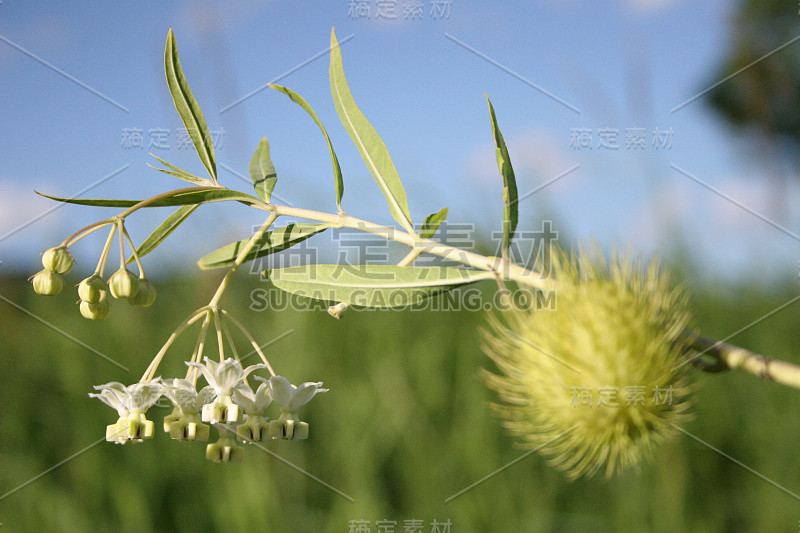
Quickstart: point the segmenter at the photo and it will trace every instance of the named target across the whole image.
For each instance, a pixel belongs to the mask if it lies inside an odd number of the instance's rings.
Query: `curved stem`
[[[121,218],[118,223],[119,240],[120,254],[120,270],[124,270],[126,265],[124,249],[123,222]]]
[[[116,231],[116,226],[113,226],[110,231],[102,251],[96,268],[94,273],[99,276],[103,276],[106,263],[108,255],[113,238]]]
[[[216,307],[222,295],[226,289],[234,273],[244,261],[257,242],[260,241],[264,234],[279,216],[279,214],[271,213],[262,225],[240,251],[234,261],[234,265],[231,267],[222,280],[217,290],[209,303],[209,307]]]
[[[252,336],[242,324],[234,317],[229,313],[223,309],[220,309],[221,314],[228,319],[244,334],[264,363],[272,376],[276,375],[268,360],[258,344]]]
[[[236,360],[241,361],[241,360],[232,337],[227,326],[224,321],[219,321],[224,334],[229,346]]]
[[[117,218],[121,218],[123,219],[137,210],[148,206],[160,200],[178,195],[179,194],[208,190],[215,190],[222,189],[222,187],[200,186],[176,189],[159,194],[141,201],[128,208],[117,215]]]
[[[201,326],[200,332],[198,336],[190,362],[199,363],[202,361],[205,343],[207,332],[211,317],[207,312],[205,318]],[[196,387],[199,374],[199,370],[195,367],[189,367],[187,371],[186,378],[187,380],[191,379],[193,386]]]
[[[211,313],[213,317],[216,332],[218,347],[219,361],[223,362],[225,358],[225,352],[224,347],[223,334],[221,322],[219,316],[219,308],[215,307],[211,309]]]
[[[183,332],[186,328],[198,320],[202,315],[209,313],[209,308],[204,306],[193,313],[176,328],[156,355],[142,376],[139,382],[148,382],[152,380],[159,366],[161,361],[171,345]]]
[[[99,221],[89,225],[77,231],[62,241],[61,245],[67,247],[68,247],[105,226],[113,223],[113,220],[107,219],[108,220]]]
[[[122,225],[124,235],[131,249],[132,256],[137,264],[138,270],[139,270],[140,278],[145,278],[144,270],[139,258],[138,253],[137,255],[136,249],[127,231],[124,227],[124,225]]]

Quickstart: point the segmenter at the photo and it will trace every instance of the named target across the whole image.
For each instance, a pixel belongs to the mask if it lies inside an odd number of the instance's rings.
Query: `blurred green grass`
[[[295,382],[323,380],[332,391],[315,399],[303,413],[312,426],[308,441],[266,443],[266,448],[353,498],[351,502],[260,449],[249,447],[242,464],[218,465],[205,460],[203,445],[171,441],[160,429],[160,420],[170,408],[155,408],[149,412],[157,427],[157,437],[143,444],[120,446],[102,442],[0,501],[2,531],[187,531],[348,532],[351,520],[367,520],[377,532],[376,520],[397,520],[396,531],[403,531],[403,520],[422,520],[428,533],[434,520],[452,522],[451,532],[653,531],[658,532],[795,531],[800,517],[800,501],[687,436],[662,445],[652,462],[608,481],[601,478],[570,482],[535,453],[446,504],[447,498],[523,454],[489,411],[490,394],[480,381],[478,371],[491,365],[480,349],[481,311],[351,311],[339,322],[322,311],[249,311],[250,290],[268,286],[242,276],[223,298],[223,306],[240,318],[262,343],[294,330],[266,350],[275,369]],[[0,278],[0,294],[131,369],[127,373],[0,300],[0,495],[7,492],[101,439],[116,413],[88,395],[94,385],[113,380],[135,382],[171,331],[191,310],[205,303],[214,288],[215,276],[182,276],[158,281],[159,299],[150,310],[116,304],[108,321],[95,323],[80,318],[69,287],[58,298],[37,297],[21,275]],[[685,429],[791,491],[800,494],[800,393],[731,371],[721,375],[699,375],[694,419]],[[790,299],[798,290],[795,281],[769,286],[703,284],[692,297],[696,325],[708,336],[724,337]],[[731,340],[756,351],[800,363],[800,319],[794,305]],[[193,342],[190,334],[171,351],[159,373],[165,377],[182,376]]]

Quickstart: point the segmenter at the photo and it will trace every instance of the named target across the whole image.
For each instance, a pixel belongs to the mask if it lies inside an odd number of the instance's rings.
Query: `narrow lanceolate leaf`
[[[285,87],[273,84],[268,84],[273,88],[285,94],[307,112],[322,132],[325,138],[329,148],[334,175],[334,180],[337,209],[342,212],[341,202],[344,188],[341,168],[337,157],[328,134],[326,130],[314,111],[304,98],[293,91]]]
[[[164,169],[148,164],[151,168],[197,185],[206,186],[211,186],[215,183],[206,178],[203,178],[190,173],[166,161],[151,153],[152,156],[171,170]]]
[[[157,200],[145,207],[158,207],[188,205],[222,201],[237,201],[247,204],[263,204],[259,199],[247,194],[223,188],[214,188],[216,189],[177,193],[173,196]],[[94,199],[65,198],[52,196],[37,192],[41,196],[57,201],[72,204],[105,207],[130,207],[142,201],[138,200]]]
[[[295,223],[265,233],[261,239],[256,243],[246,257],[245,262],[284,250],[301,242],[329,228],[330,224]],[[200,259],[197,263],[200,269],[207,270],[229,267],[233,265],[236,258],[244,246],[248,243],[250,239],[246,239],[226,245],[214,251]]]
[[[389,308],[403,307],[418,303],[429,297],[469,283],[495,278],[491,272],[444,267],[425,267],[385,265],[347,265],[313,264],[304,266],[269,270],[263,273],[275,286],[287,292],[314,299],[339,302],[366,307]]]
[[[168,33],[165,51],[165,70],[167,83],[176,108],[195,147],[201,161],[208,171],[213,181],[217,183],[216,165],[212,140],[206,123],[200,108],[193,96],[181,67],[174,35],[171,28]]]
[[[407,202],[406,194],[399,176],[386,147],[377,132],[357,106],[350,91],[344,74],[340,49],[334,33],[332,30],[331,40],[330,84],[335,106],[340,119],[378,185],[386,198],[391,214],[400,225],[413,234],[414,230]]]
[[[251,160],[249,168],[250,174],[255,190],[259,197],[267,203],[270,203],[272,193],[277,181],[277,174],[271,161],[269,144],[267,138],[263,137],[259,143],[257,148]]]
[[[140,258],[146,255],[152,251],[184,221],[190,216],[199,205],[186,205],[180,207],[159,225],[137,249],[137,254]],[[130,257],[127,262],[129,263],[134,260],[134,257]]]
[[[494,110],[492,105],[487,96],[487,100],[489,107],[492,125],[492,129],[496,147],[496,156],[499,169],[503,179],[504,220],[503,223],[503,241],[502,248],[504,257],[508,257],[508,250],[514,235],[518,221],[518,195],[515,177],[508,151],[501,132],[498,126]]]
[[[435,233],[442,222],[446,219],[448,212],[448,208],[446,207],[438,212],[430,215],[424,219],[419,233],[422,238],[431,238]]]

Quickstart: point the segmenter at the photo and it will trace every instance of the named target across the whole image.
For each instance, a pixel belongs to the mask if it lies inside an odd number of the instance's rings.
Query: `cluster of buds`
[[[44,252],[42,256],[42,263],[44,268],[39,272],[30,278],[32,282],[34,289],[38,294],[51,296],[59,294],[62,290],[64,285],[64,281],[62,275],[68,273],[71,269],[74,263],[72,256],[69,251],[64,245],[60,247],[52,248]]]
[[[131,249],[140,271],[140,275],[136,276],[126,268],[124,254],[120,258],[120,268],[106,280],[102,277],[113,236],[119,229],[121,254],[124,253],[123,236],[130,242],[122,220],[106,223],[112,225],[111,232],[99,260],[96,271],[78,284],[79,310],[86,319],[99,320],[107,318],[110,313],[111,305],[107,297],[109,293],[116,299],[124,299],[134,306],[148,307],[154,303],[156,296],[155,287],[147,280],[135,250],[131,243]],[[35,292],[42,295],[58,295],[64,287],[64,281],[61,275],[69,272],[74,262],[67,246],[95,230],[91,229],[74,239],[65,241],[61,246],[49,249],[43,253],[42,261],[44,269],[31,278]]]
[[[217,362],[205,358],[203,364],[191,362],[186,364],[203,374],[209,385],[199,390],[190,379],[153,380],[128,386],[116,382],[94,387],[101,392],[90,394],[118,411],[119,419],[115,424],[107,426],[106,440],[119,444],[142,441],[153,437],[155,424],[144,416],[146,412],[163,394],[173,403],[173,411],[163,419],[163,429],[173,439],[180,441],[208,441],[212,425],[218,431],[219,440],[206,446],[206,458],[215,462],[240,462],[245,449],[236,442],[253,443],[279,439],[306,439],[309,433],[308,424],[299,419],[297,411],[318,393],[328,391],[319,383],[307,382],[295,387],[284,377],[273,375],[269,379],[255,377],[262,382],[254,392],[245,379],[255,370],[266,368],[265,364],[251,365],[244,369],[237,359],[230,358]],[[280,408],[280,417],[270,421],[265,415],[266,408],[273,402]]]

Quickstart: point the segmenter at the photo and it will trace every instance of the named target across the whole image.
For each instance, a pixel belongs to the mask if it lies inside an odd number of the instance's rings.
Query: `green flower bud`
[[[644,266],[641,261],[618,255],[607,262],[598,250],[582,250],[573,257],[554,247],[552,261],[558,309],[520,309],[503,314],[503,322],[493,319],[484,350],[495,362],[500,374],[485,373],[486,384],[497,393],[502,405],[495,406],[495,413],[503,419],[506,428],[545,455],[571,478],[590,476],[603,468],[607,477],[648,457],[656,443],[676,434],[675,426],[687,419],[689,404],[685,359],[687,347],[682,335],[688,323],[685,293],[670,286],[669,280],[654,261]]]
[[[85,301],[81,301],[79,306],[81,314],[87,319],[98,320],[106,319],[109,315],[111,306],[108,300],[105,299],[95,304]]]
[[[234,403],[230,395],[221,395],[210,403],[202,406],[202,422],[219,423],[237,423],[241,418],[241,411],[238,405]]]
[[[128,297],[128,302],[134,306],[148,307],[153,304],[156,298],[156,290],[152,283],[150,283],[146,278],[138,278],[138,289],[134,295]]]
[[[238,426],[237,427],[237,437],[244,442],[256,442],[269,439],[269,425],[266,421],[263,416],[257,415],[245,414],[244,423]]]
[[[114,297],[118,299],[128,298],[132,295],[137,293],[139,281],[137,277],[131,272],[125,268],[121,268],[111,276],[108,281],[109,290]]]
[[[74,261],[70,253],[66,247],[56,247],[47,250],[43,253],[42,260],[43,267],[48,271],[63,274],[68,273],[72,268]]]
[[[179,421],[182,417],[182,411],[179,406],[175,406],[170,414],[164,417],[163,422],[163,428],[166,433],[170,433],[172,423]]]
[[[31,278],[34,290],[38,294],[51,296],[59,294],[62,290],[64,285],[63,278],[57,273],[47,270],[42,270]]]
[[[268,437],[274,439],[300,440],[308,438],[309,432],[309,425],[305,422],[292,419],[285,419],[282,415],[281,419],[269,421]]]
[[[78,286],[78,294],[80,299],[85,302],[92,304],[96,304],[106,299],[108,290],[108,286],[104,280],[99,275],[95,274],[83,280]]]
[[[221,436],[217,442],[212,444],[208,444],[206,450],[206,458],[217,463],[226,462],[241,462],[244,454],[244,448],[238,445],[232,437],[226,434],[225,436]]]
[[[154,432],[154,423],[146,418],[143,413],[131,413],[127,416],[121,416],[115,424],[107,425],[106,436],[106,441],[120,444],[124,444],[128,442],[135,442],[140,443],[147,439],[152,439]]]
[[[200,441],[204,442],[208,440],[210,433],[210,426],[201,422],[199,414],[184,415],[178,420],[171,422],[169,432],[172,439],[182,441]]]

